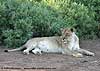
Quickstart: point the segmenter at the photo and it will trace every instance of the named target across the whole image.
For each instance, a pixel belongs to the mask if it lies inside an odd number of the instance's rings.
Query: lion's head
[[[63,28],[65,29],[61,29],[62,37],[63,39],[67,38],[71,36],[73,32],[73,29],[71,28]]]
[[[62,36],[61,37],[62,41],[62,45],[66,47],[68,45],[72,38],[71,36],[73,35],[73,29],[69,28],[63,28],[65,29],[61,29],[61,32]]]

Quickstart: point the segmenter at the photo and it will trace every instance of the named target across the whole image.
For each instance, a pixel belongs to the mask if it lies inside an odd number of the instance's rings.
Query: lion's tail
[[[4,52],[10,52],[22,50],[26,47],[24,45],[22,46],[21,47],[9,50],[4,50]]]

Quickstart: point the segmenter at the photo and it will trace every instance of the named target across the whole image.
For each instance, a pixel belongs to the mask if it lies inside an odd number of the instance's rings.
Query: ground
[[[32,54],[32,53],[28,55],[24,55],[21,51],[13,52],[8,53],[4,52],[4,50],[5,48],[1,46],[0,49],[0,71],[100,71],[100,39],[96,40],[88,40],[80,41],[80,45],[82,49],[83,48],[91,51],[95,53],[95,56],[94,57],[90,56],[85,56],[82,58],[77,58],[70,56],[68,56],[60,54],[48,54],[36,55]]]

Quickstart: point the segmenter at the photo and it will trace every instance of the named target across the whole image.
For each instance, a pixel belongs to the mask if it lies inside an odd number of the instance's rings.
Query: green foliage
[[[0,25],[1,39],[4,44],[8,47],[14,47],[18,46],[17,47],[24,43],[25,43],[25,41],[29,39],[32,35],[32,32],[39,32],[40,36],[50,36],[56,34],[58,32],[59,35],[59,31],[58,31],[62,25],[67,25],[60,15],[53,9],[49,6],[48,6],[43,3],[39,4],[41,3],[26,1],[21,2],[20,0],[8,0],[4,2],[3,2],[0,7],[1,7],[0,10],[1,19],[0,20]]]
[[[1,30],[1,34],[2,40],[7,47],[10,46],[14,47],[22,44],[22,42],[24,42],[29,38],[31,38],[29,37],[33,34],[32,33],[31,31],[33,27],[32,26],[32,22],[30,21],[33,21],[29,18],[27,12],[28,14],[28,3],[26,2],[19,2],[18,0],[14,1],[12,0],[8,0],[1,4],[3,6],[0,6],[1,7],[2,7],[0,10],[2,11],[0,11],[2,19],[1,20],[0,24],[1,28],[0,26]]]
[[[94,19],[95,15],[95,13],[89,11],[89,9],[85,6],[83,6],[85,5],[80,3],[78,4],[75,2],[74,2],[69,5],[65,5],[67,4],[63,5],[66,7],[62,9],[64,9],[63,13],[64,17],[67,21],[68,22],[70,23],[68,24],[73,24],[71,25],[78,27],[76,28],[79,36],[80,37],[83,39],[86,38],[84,39],[89,39],[96,38],[96,34],[95,36],[96,32],[94,31],[98,29],[95,28],[97,27],[96,22]]]
[[[66,20],[66,21],[68,24],[68,26],[76,27],[76,29],[78,33],[77,33],[81,39],[90,39],[97,38],[97,32],[98,28],[97,30],[98,23],[95,19],[95,12],[91,10],[89,9],[91,8],[89,8],[83,4],[79,2],[80,3],[76,2],[81,0],[77,0],[75,3],[75,1],[67,0],[51,0],[53,1],[49,0],[45,0],[44,1],[48,3],[46,4],[53,6],[51,7],[58,9],[56,10],[60,11],[60,13],[64,20]],[[83,0],[85,1],[87,0]]]
[[[89,14],[91,15],[91,18],[94,18],[92,19],[96,21],[96,23],[94,23],[94,29],[93,27],[94,31],[95,29],[95,33],[94,36],[96,34],[99,38],[100,36],[100,30],[99,32],[100,29],[100,28],[99,28],[95,27],[96,26],[100,27],[98,26],[100,26],[100,0],[72,0],[75,2],[84,4],[89,10]],[[92,15],[93,15],[94,16],[92,16]]]
[[[98,20],[99,16],[97,17],[96,18],[97,14],[96,10],[100,9],[100,8],[96,7],[96,9],[94,9],[95,6],[93,4],[93,9],[92,10],[92,5],[90,2],[88,7],[88,4],[85,4],[85,2],[82,3],[81,1],[75,0],[71,1],[73,0],[0,0],[0,37],[1,35],[0,39],[5,46],[10,47],[18,47],[24,43],[30,38],[31,38],[33,32],[37,32],[41,35],[39,36],[47,36],[60,35],[60,28],[67,27],[76,27],[77,33],[80,38],[85,39],[92,39],[97,37],[97,35],[96,35],[98,31],[97,32]],[[96,0],[97,4],[99,1],[97,2]]]
[[[91,12],[95,12],[95,16],[96,14],[95,19],[96,20],[100,22],[99,18],[100,20],[100,0],[72,0],[78,3],[81,3],[88,7],[89,11]]]

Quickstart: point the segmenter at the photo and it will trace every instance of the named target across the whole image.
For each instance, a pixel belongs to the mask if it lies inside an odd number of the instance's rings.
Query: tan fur
[[[42,52],[51,53],[60,53],[70,55],[77,57],[83,57],[83,54],[88,55],[94,56],[94,53],[91,52],[80,48],[79,45],[79,39],[76,35],[75,32],[74,32],[69,29],[66,29],[66,28],[62,30],[62,36],[58,36],[48,37],[34,38],[33,38],[29,40],[21,47],[16,49],[8,50],[7,49],[8,52],[13,51],[22,50],[20,49],[27,48],[22,52],[25,54],[29,54],[29,51],[33,50],[31,51],[35,54],[39,54],[37,53],[42,54]]]

